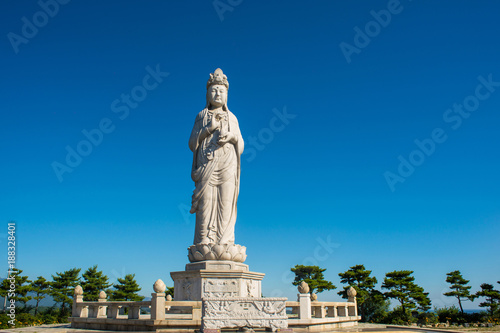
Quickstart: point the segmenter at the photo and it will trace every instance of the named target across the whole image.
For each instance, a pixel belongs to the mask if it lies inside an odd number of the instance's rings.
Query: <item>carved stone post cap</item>
[[[75,287],[74,291],[74,295],[77,296],[83,295],[83,290],[81,286],[79,285]]]
[[[107,297],[106,293],[104,291],[100,291],[99,295],[99,299],[104,299],[104,301]]]
[[[312,293],[311,295],[311,299],[312,301],[316,301],[318,297],[316,293]]]
[[[173,299],[171,295],[170,294],[166,296],[166,300],[168,301],[172,301],[172,299]]]
[[[303,281],[299,284],[298,289],[299,293],[304,294],[305,294],[309,293],[310,289],[308,285],[305,281]]]
[[[355,289],[354,287],[353,289],[352,285],[347,291],[347,292],[348,297],[356,297],[357,293]]]
[[[157,293],[164,293],[166,289],[166,286],[164,282],[160,279],[157,279],[153,286],[153,290]]]

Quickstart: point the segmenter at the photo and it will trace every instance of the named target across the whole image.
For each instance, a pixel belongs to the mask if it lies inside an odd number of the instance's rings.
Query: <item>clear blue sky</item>
[[[296,296],[288,269],[297,264],[316,264],[327,269],[325,276],[340,288],[338,273],[362,263],[381,281],[387,271],[413,269],[416,282],[430,292],[434,306],[452,305],[455,301],[444,297],[446,272],[460,269],[476,291],[483,282],[495,284],[500,278],[500,173],[500,49],[498,41],[500,3],[469,1],[293,1],[219,1],[227,6],[216,9],[211,1],[61,1],[58,7],[45,6],[51,15],[44,14],[38,1],[3,0],[0,12],[2,92],[0,132],[0,228],[3,268],[7,260],[6,239],[7,221],[17,220],[17,265],[32,278],[78,267],[85,269],[96,264],[116,283],[116,278],[134,272],[146,296],[158,277],[172,285],[169,272],[183,270],[194,233],[194,217],[187,214],[194,185],[190,178],[192,155],[187,145],[194,118],[205,105],[205,87],[209,74],[221,66],[230,81],[228,108],[238,117],[247,148],[242,163],[236,242],[247,247],[247,263],[253,271],[267,273],[263,283],[264,295]],[[107,130],[98,146],[85,144],[84,130],[91,132],[100,126]],[[67,147],[87,154],[67,165]],[[336,291],[320,294],[320,300],[339,300]],[[157,81],[146,75],[157,70]],[[133,94],[128,106],[122,97]],[[415,139],[426,144],[420,151]],[[477,308],[478,300],[464,308]]]

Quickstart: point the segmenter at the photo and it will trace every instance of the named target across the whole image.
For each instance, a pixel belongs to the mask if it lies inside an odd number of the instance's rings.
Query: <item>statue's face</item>
[[[209,87],[207,92],[210,104],[214,107],[220,107],[227,104],[227,88],[223,85],[213,85]]]

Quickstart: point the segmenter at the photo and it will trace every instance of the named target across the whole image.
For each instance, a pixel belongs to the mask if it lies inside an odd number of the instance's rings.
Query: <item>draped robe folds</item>
[[[191,213],[196,213],[196,222],[194,244],[234,244],[234,230],[237,212],[237,201],[239,190],[240,168],[240,157],[244,148],[244,144],[236,117],[229,110],[225,111],[226,120],[221,122],[222,129],[218,130],[202,139],[202,133],[208,133],[207,126],[210,122],[213,115],[211,110],[205,109],[197,115],[188,145],[193,152],[193,161],[191,177],[195,183],[195,190],[193,191]],[[237,143],[228,142],[223,145],[218,144],[221,131],[232,132],[237,139]]]

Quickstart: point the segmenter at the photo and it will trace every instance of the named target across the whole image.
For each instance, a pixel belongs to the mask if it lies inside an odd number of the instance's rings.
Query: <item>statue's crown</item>
[[[227,90],[229,88],[229,84],[227,78],[227,77],[220,68],[219,68],[214,71],[215,72],[210,74],[210,78],[207,83],[207,90],[211,85],[220,84],[226,86]]]

